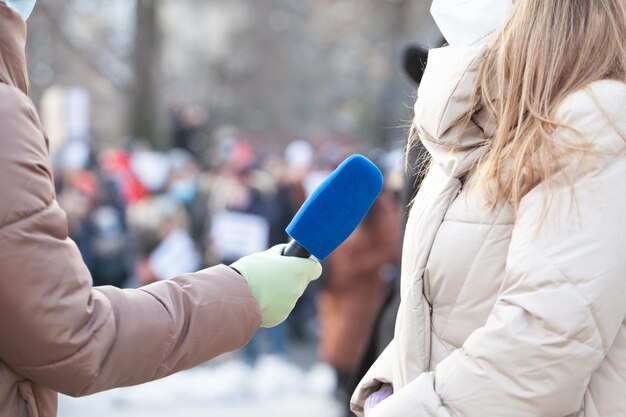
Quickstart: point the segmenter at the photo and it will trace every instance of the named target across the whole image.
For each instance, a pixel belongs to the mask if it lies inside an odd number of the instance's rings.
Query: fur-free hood
[[[13,10],[7,6],[5,2],[0,1],[0,82],[9,85],[16,87],[26,94],[28,91],[28,82],[25,51],[26,37],[27,32],[26,28],[26,24],[20,16]]]
[[[434,0],[431,7],[431,13],[440,30],[450,45],[455,46],[468,46],[480,43],[494,34],[500,29],[509,17],[513,9],[512,0]]]

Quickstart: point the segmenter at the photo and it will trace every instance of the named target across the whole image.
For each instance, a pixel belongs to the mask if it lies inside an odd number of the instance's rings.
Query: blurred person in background
[[[136,265],[136,277],[138,284],[144,285],[178,275],[195,271],[203,265],[201,255],[188,231],[189,219],[184,207],[167,195],[158,195],[143,200],[133,205],[129,211],[129,224],[135,235],[140,237],[139,247],[141,248]]]
[[[370,369],[353,396],[352,407],[358,416],[376,417],[425,416],[435,417],[474,416],[618,417],[626,415],[626,244],[626,143],[626,3],[621,0],[494,0],[461,2],[436,0],[432,6],[433,15],[450,46],[432,50],[418,92],[411,142],[420,138],[433,160],[412,207],[405,234],[401,286],[402,297],[394,339]]]
[[[143,148],[131,154],[131,168],[146,191],[146,196],[130,205],[128,212],[128,222],[137,242],[138,258],[136,262],[135,278],[138,284],[144,285],[159,280],[163,280],[176,275],[192,272],[203,266],[201,251],[202,232],[206,218],[205,201],[199,198],[197,190],[197,169],[193,160],[186,151],[179,149],[170,150],[168,154]]]
[[[172,120],[172,129],[171,134],[172,148],[180,149],[186,151],[199,161],[204,157],[207,150],[207,144],[209,143],[208,126],[209,117],[205,109],[200,106],[194,105],[180,105],[174,107],[171,112]]]
[[[285,219],[283,212],[287,209],[281,205],[285,201],[279,198],[277,180],[272,174],[258,166],[258,158],[253,147],[246,140],[238,139],[225,146],[229,147],[218,173],[212,179],[208,193],[210,230],[210,249],[219,262],[229,263],[238,258],[285,241],[287,237],[284,230],[287,225],[283,223]],[[245,360],[250,365],[254,365],[259,357],[264,353],[286,360],[288,353],[288,342],[287,323],[258,332],[243,349]]]
[[[226,146],[228,150],[220,164],[205,180],[204,188],[207,194],[208,214],[208,233],[209,249],[220,262],[230,262],[253,251],[265,249],[271,245],[271,235],[280,227],[275,220],[276,213],[272,200],[276,187],[274,177],[257,167],[257,157],[253,148],[246,140],[238,139]],[[243,228],[235,219],[247,222],[248,229]],[[244,236],[239,232],[247,231]]]
[[[220,354],[240,347],[248,341],[260,326],[271,327],[283,322],[308,283],[322,272],[317,260],[282,257],[282,246],[237,260],[231,267],[222,265],[159,282],[137,289],[123,290],[112,286],[96,287],[75,243],[68,236],[68,221],[56,198],[47,138],[28,94],[25,48],[27,20],[35,1],[14,1],[0,3],[0,135],[4,148],[0,156],[0,242],[0,336],[0,416],[49,417],[56,415],[57,392],[79,396],[118,387],[134,385],[160,378],[204,362]]]
[[[191,154],[183,149],[176,148],[169,151],[167,155],[169,159],[171,170],[167,186],[167,195],[183,207],[188,217],[188,225],[187,229],[197,248],[201,254],[205,252],[206,248],[205,230],[206,230],[208,214],[208,197],[201,191],[199,181],[201,172],[199,167]]]
[[[80,140],[67,142],[55,167],[56,188],[59,204],[67,215],[68,220],[69,236],[75,241],[90,272],[95,286],[110,285],[121,287],[125,285],[132,272],[134,254],[127,227],[125,206],[117,183],[101,169],[93,157],[87,142]]]
[[[376,200],[361,224],[345,242],[325,260],[324,268],[325,273],[317,293],[320,328],[319,350],[321,359],[335,369],[338,379],[338,397],[342,403],[346,405],[345,416],[352,415],[347,407],[349,397],[355,387],[354,378],[362,359],[376,319],[388,294],[388,290],[392,277],[388,275],[394,270],[400,254],[400,209],[392,190],[386,188]]]
[[[98,164],[104,177],[113,185],[119,195],[121,205],[127,207],[139,201],[148,195],[147,190],[133,171],[131,165],[131,156],[128,151],[120,149],[111,149],[102,153],[98,160]]]

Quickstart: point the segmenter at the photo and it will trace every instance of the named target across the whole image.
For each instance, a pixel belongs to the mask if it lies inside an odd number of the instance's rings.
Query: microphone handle
[[[312,255],[308,251],[297,242],[292,239],[285,248],[283,252],[283,256],[287,256],[303,258],[308,258]]]

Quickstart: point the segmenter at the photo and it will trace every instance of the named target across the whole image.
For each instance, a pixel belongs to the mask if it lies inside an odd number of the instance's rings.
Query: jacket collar
[[[466,123],[465,119],[470,109],[470,101],[482,55],[486,49],[486,45],[479,46],[456,47],[450,46],[430,50],[426,69],[421,83],[419,87],[414,109],[416,129],[422,143],[431,156],[433,161],[439,165],[447,175],[459,178],[463,178],[487,150],[496,127],[485,110],[473,116],[472,122]]]
[[[462,133],[459,125],[459,137],[464,137],[464,140],[457,143],[449,142],[441,142],[421,137],[421,142],[432,158],[432,161],[438,164],[446,175],[460,179],[465,177],[475,166],[479,159],[488,152],[490,145],[483,140],[483,135],[479,133],[480,129],[475,126]]]
[[[512,0],[434,0],[431,7],[431,13],[437,25],[449,44],[453,46],[469,46],[483,43],[494,36],[500,30],[511,14],[513,7]]]
[[[439,164],[447,175],[462,179],[475,165],[477,160],[488,151],[490,139],[495,131],[496,125],[488,116],[486,111],[479,112],[469,124],[463,122],[469,110],[471,96],[481,58],[490,41],[497,35],[509,18],[513,10],[512,0],[433,0],[431,12],[439,28],[449,43],[447,47],[430,50],[426,69],[418,91],[418,98],[415,105],[416,122],[422,143],[432,157],[433,161]]]
[[[7,6],[4,1],[0,1],[0,82],[17,88],[26,94],[28,93],[28,77],[27,73],[25,49],[27,32],[26,28],[26,24],[19,14]]]

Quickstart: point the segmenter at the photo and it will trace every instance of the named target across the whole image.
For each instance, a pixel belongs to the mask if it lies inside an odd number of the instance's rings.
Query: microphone
[[[362,155],[352,155],[336,168],[311,195],[305,202],[286,229],[286,231],[292,239],[285,249],[282,255],[306,258],[312,255],[320,260],[324,259],[351,235],[360,223],[382,190],[383,184],[383,176],[381,172],[372,162]]]

